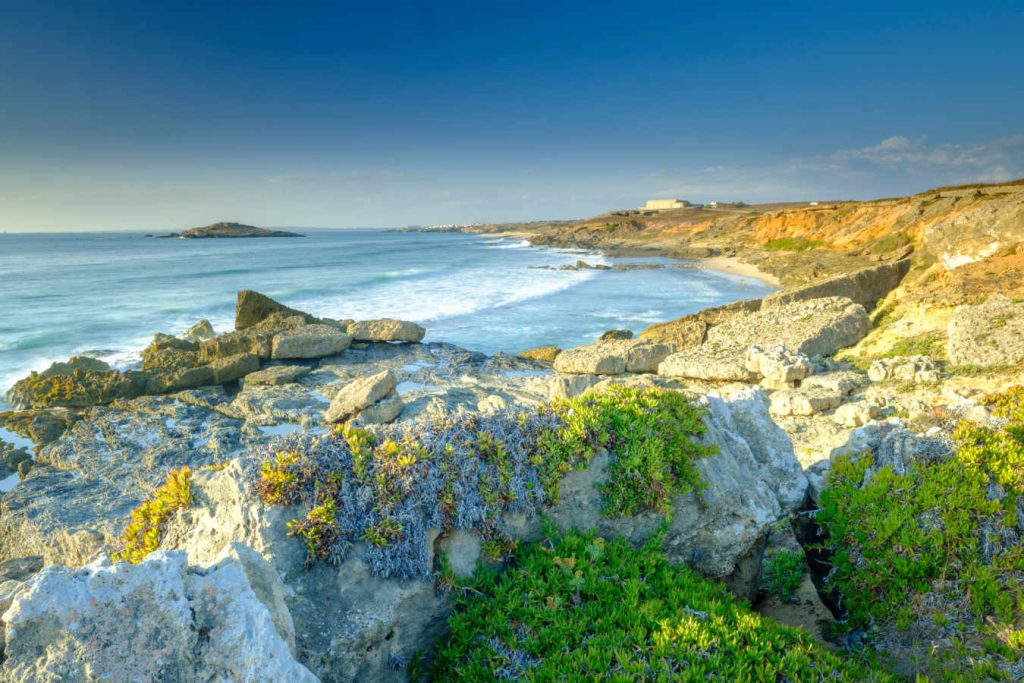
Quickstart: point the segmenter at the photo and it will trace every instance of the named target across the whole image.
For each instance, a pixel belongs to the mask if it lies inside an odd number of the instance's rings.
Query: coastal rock
[[[270,426],[284,423],[298,425],[319,423],[324,409],[328,402],[324,397],[304,386],[294,383],[282,385],[250,385],[247,377],[245,386],[230,403],[230,412],[250,424],[265,426]]]
[[[640,340],[617,340],[597,343],[564,351],[557,356],[554,362],[554,369],[560,373],[571,374],[591,374],[614,375],[624,372],[643,373],[655,372],[660,362],[670,354],[669,345],[652,343]]]
[[[284,313],[301,316],[309,323],[317,322],[316,318],[308,314],[290,308],[260,293],[250,290],[243,290],[238,292],[236,304],[235,331],[240,331],[254,326],[275,313]]]
[[[862,375],[856,372],[848,370],[841,370],[830,372],[825,372],[812,375],[801,382],[800,388],[810,390],[819,389],[836,395],[841,398],[846,396],[866,383]]]
[[[935,362],[930,356],[916,355],[880,359],[873,361],[867,373],[870,380],[874,382],[893,380],[918,384],[936,384],[942,379]]]
[[[809,416],[838,407],[842,401],[842,396],[819,388],[810,389],[794,389],[777,391],[772,394],[770,410],[771,414],[776,417],[797,416]]]
[[[640,338],[649,340],[653,342],[670,344],[677,352],[699,346],[704,342],[708,325],[704,320],[692,318],[684,318],[673,322],[655,324],[645,330],[641,333]]]
[[[199,350],[200,362],[207,363],[219,359],[243,353],[249,353],[261,359],[269,359],[271,355],[273,333],[268,332],[233,332],[225,334],[199,344]]]
[[[267,599],[284,588],[265,560],[243,546],[235,546],[217,562],[204,567],[189,567],[183,552],[157,553],[139,564],[111,564],[105,559],[78,569],[51,567],[33,577],[18,592],[3,617],[6,638],[5,659],[0,668],[0,677],[8,681],[69,680],[221,680],[314,681],[318,680],[292,657],[290,620],[281,603]]]
[[[825,280],[800,287],[787,289],[763,298],[762,308],[770,308],[795,302],[827,297],[844,297],[870,310],[891,291],[897,287],[909,271],[911,264],[910,258],[870,267],[850,273],[839,275]]]
[[[392,422],[399,417],[405,405],[402,399],[396,394],[392,393],[391,395],[385,397],[361,410],[353,421],[357,426],[375,424],[384,424]]]
[[[250,373],[257,371],[261,365],[258,357],[250,353],[241,353],[232,356],[216,359],[209,364],[209,368],[213,372],[215,384],[223,384],[240,379]]]
[[[554,400],[579,396],[605,379],[606,376],[596,375],[573,374],[569,375],[554,375],[548,382],[548,396],[550,400]]]
[[[755,344],[748,349],[745,360],[745,365],[748,370],[761,376],[761,384],[767,388],[776,389],[782,389],[795,386],[814,371],[814,366],[805,355],[791,352],[783,345],[776,345],[765,348]]]
[[[389,369],[375,374],[352,381],[340,390],[336,395],[324,415],[325,419],[328,423],[340,422],[353,417],[362,410],[369,407],[394,392],[396,385],[396,378]]]
[[[628,340],[633,338],[633,332],[628,329],[610,329],[601,334],[597,341],[601,342],[619,340]]]
[[[299,365],[272,365],[247,375],[244,379],[244,385],[248,387],[262,385],[282,385],[292,383],[305,376],[311,372],[311,368]]]
[[[338,354],[349,347],[352,341],[352,337],[335,327],[322,324],[311,324],[276,334],[272,340],[271,359],[306,359],[319,358]]]
[[[524,351],[518,354],[522,358],[529,360],[539,361],[553,363],[556,358],[562,351],[559,347],[551,346],[546,346]]]
[[[1017,365],[1024,363],[1024,303],[1014,303],[1004,297],[998,297],[982,304],[958,306],[948,324],[947,356],[953,365],[974,365],[982,367]]]
[[[8,411],[0,412],[0,425],[23,437],[31,439],[38,448],[54,441],[59,438],[70,425],[77,421],[78,416],[74,411],[64,408],[51,408],[47,409],[34,409],[19,411]]]
[[[669,355],[658,367],[658,374],[662,376],[685,379],[696,379],[717,382],[741,382],[752,383],[758,381],[758,376],[747,368],[742,355],[735,353],[716,354],[703,346]]]
[[[74,369],[71,374],[55,374],[47,375],[34,372],[18,382],[8,391],[7,400],[16,409],[56,407],[66,407],[79,408],[108,403],[117,399],[132,398],[146,393],[151,376],[143,372],[131,371],[123,372]]]
[[[218,383],[215,378],[215,373],[211,365],[201,365],[197,367],[183,367],[172,369],[159,369],[149,372],[150,379],[147,384],[145,394],[160,394],[200,387]]]
[[[380,320],[359,321],[349,324],[347,330],[354,340],[359,341],[388,342],[403,342],[414,343],[422,341],[426,333],[426,329],[414,322],[391,319],[378,319]]]
[[[196,342],[206,341],[216,336],[215,330],[209,320],[204,319],[199,322],[187,330],[182,336],[186,340]]]
[[[752,345],[784,344],[791,351],[809,356],[831,356],[840,349],[857,343],[870,329],[870,322],[863,306],[841,297],[829,297],[779,305],[737,317],[708,329],[707,343],[719,346],[747,348]]]
[[[65,362],[54,362],[46,369],[38,373],[44,377],[51,377],[57,375],[73,375],[77,371],[84,372],[88,371],[97,372],[111,371],[111,367],[104,361],[86,356],[74,356]]]
[[[881,413],[881,407],[877,401],[860,401],[853,403],[849,403],[839,406],[834,413],[834,419],[836,423],[844,427],[851,428],[859,427],[867,424],[878,417]]]

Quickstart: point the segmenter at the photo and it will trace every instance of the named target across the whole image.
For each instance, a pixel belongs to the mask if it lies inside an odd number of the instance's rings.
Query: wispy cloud
[[[978,168],[992,170],[1021,162],[1024,157],[1024,134],[977,144],[929,144],[924,136],[914,139],[903,136],[891,136],[874,145],[858,149],[845,149],[834,152],[827,158],[840,162],[862,162],[893,167],[904,166],[921,166],[963,168]]]

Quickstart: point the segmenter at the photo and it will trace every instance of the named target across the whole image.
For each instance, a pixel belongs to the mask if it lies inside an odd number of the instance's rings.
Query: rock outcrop
[[[299,359],[311,359],[334,355],[340,353],[349,347],[352,341],[351,336],[335,327],[322,324],[309,324],[277,333],[272,339],[271,358],[276,360]]]
[[[972,365],[982,367],[1017,365],[1024,363],[1024,303],[1014,303],[1005,298],[996,298],[983,304],[957,306],[948,325],[947,355],[951,363],[958,365]]]
[[[358,379],[348,384],[338,391],[324,415],[325,420],[330,424],[349,420],[369,409],[372,413],[368,416],[371,422],[389,422],[395,418],[401,410],[401,400],[395,396],[396,380],[394,375],[389,369],[379,373]]]
[[[657,371],[658,366],[669,354],[671,350],[667,344],[657,344],[642,340],[616,340],[606,341],[562,351],[554,360],[554,369],[558,372],[568,374],[585,374],[616,375],[624,372],[637,373],[652,373]]]
[[[930,356],[917,355],[878,359],[872,362],[868,370],[868,377],[874,382],[882,382],[891,380],[921,384],[935,384],[940,381],[941,376],[936,364]]]
[[[355,341],[384,342],[399,342],[416,343],[422,341],[426,333],[426,329],[414,322],[391,319],[379,319],[366,321],[356,321],[348,324],[347,331]]]
[[[111,564],[103,559],[77,570],[51,566],[18,589],[3,617],[6,645],[0,675],[5,681],[76,680],[146,680],[175,681],[216,680],[259,681],[317,681],[310,671],[294,660],[294,629],[284,601],[284,586],[267,561],[242,544],[226,546],[219,559],[207,565],[188,565],[184,552],[159,553],[138,564]]]

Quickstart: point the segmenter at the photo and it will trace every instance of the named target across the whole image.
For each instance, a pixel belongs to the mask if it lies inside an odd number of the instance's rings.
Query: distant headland
[[[172,233],[159,237],[166,238],[197,239],[226,238],[251,238],[274,237],[304,237],[301,234],[277,230],[271,230],[233,222],[219,222],[207,226],[192,228],[179,233]]]

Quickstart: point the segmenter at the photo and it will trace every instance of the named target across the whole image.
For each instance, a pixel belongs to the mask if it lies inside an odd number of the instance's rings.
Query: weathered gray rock
[[[349,347],[352,341],[352,337],[335,327],[321,324],[311,324],[276,334],[272,340],[271,359],[306,359],[319,358],[338,354]]]
[[[722,347],[738,347],[744,350],[754,344],[766,345],[784,344],[789,350],[809,356],[831,356],[842,348],[856,344],[870,329],[870,322],[864,306],[842,297],[829,297],[788,303],[763,309],[755,313],[736,316],[708,330],[706,343]]]
[[[696,379],[717,382],[743,382],[752,383],[758,381],[758,375],[747,368],[741,350],[736,347],[730,348],[723,353],[709,347],[702,346],[669,355],[658,367],[658,374],[662,376],[685,379]]]
[[[218,359],[236,355],[242,353],[250,353],[262,359],[270,359],[273,334],[268,332],[245,331],[228,333],[200,343],[199,348],[200,361],[206,363]]]
[[[573,375],[555,375],[548,381],[548,396],[550,400],[575,397],[580,395],[603,380],[605,376],[594,375],[571,374]]]
[[[206,341],[216,336],[215,330],[209,320],[203,319],[183,333],[182,337],[188,341],[197,342]]]
[[[784,345],[779,344],[769,347],[763,347],[759,345],[752,346],[748,349],[745,360],[745,365],[748,370],[760,376],[762,385],[772,389],[783,389],[798,385],[800,381],[813,373],[814,367],[810,360],[805,355],[791,352]]]
[[[983,367],[1018,365],[1024,362],[1024,303],[1014,303],[1005,298],[997,298],[982,304],[957,306],[948,324],[947,353],[950,363],[957,365],[975,365]]]
[[[281,385],[293,383],[311,372],[311,368],[300,365],[272,365],[247,375],[244,379],[244,386],[273,385]]]
[[[396,378],[389,369],[376,374],[361,378],[349,383],[338,392],[325,413],[325,420],[329,423],[339,422],[353,417],[361,411],[394,392],[396,385]]]
[[[834,414],[834,419],[836,423],[842,426],[856,428],[867,424],[878,417],[881,413],[881,407],[878,402],[866,400],[842,405],[837,408]]]
[[[184,552],[158,553],[137,565],[125,564],[112,565],[104,559],[79,569],[52,567],[30,579],[17,593],[3,617],[6,635],[5,661],[0,666],[0,677],[8,681],[70,680],[137,680],[190,681],[198,680],[313,681],[318,680],[293,658],[294,634],[282,599],[284,588],[265,560],[244,546],[236,545],[209,567],[188,567]]]
[[[870,310],[892,290],[896,288],[910,269],[910,258],[894,262],[874,266],[819,282],[769,295],[762,300],[762,308],[770,308],[795,302],[827,297],[844,297]]]
[[[323,412],[329,401],[317,392],[307,387],[293,383],[284,385],[247,385],[231,400],[229,413],[236,415],[250,424],[268,426],[284,423],[293,424],[315,424],[321,422]]]
[[[54,362],[47,368],[39,373],[44,377],[50,377],[56,375],[72,375],[76,370],[86,372],[84,371],[102,372],[111,370],[111,367],[104,361],[86,356],[73,356],[68,361],[62,362]]]
[[[358,425],[383,424],[390,423],[399,417],[405,405],[402,399],[397,394],[393,393],[384,398],[362,409],[353,422]]]
[[[921,384],[936,384],[942,379],[936,364],[930,356],[916,355],[880,359],[873,361],[868,370],[868,378],[874,382],[881,382],[891,380]]]
[[[564,351],[555,358],[554,369],[560,373],[571,374],[584,374],[615,375],[623,372],[646,373],[657,371],[659,363],[667,357],[672,349],[666,344],[657,344],[641,340],[616,340],[597,343]]]
[[[390,342],[420,342],[426,334],[426,329],[414,322],[391,319],[378,319],[380,320],[359,321],[349,324],[347,328],[348,333],[357,341]]]
[[[772,394],[770,412],[774,417],[799,416],[808,416],[836,408],[842,403],[842,395],[818,388],[806,389],[802,388],[777,391]]]

